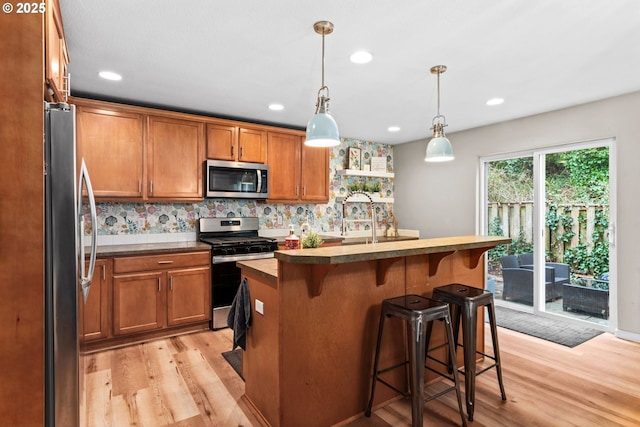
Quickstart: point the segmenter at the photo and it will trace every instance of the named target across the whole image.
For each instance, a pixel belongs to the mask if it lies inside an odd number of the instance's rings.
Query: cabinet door
[[[163,280],[166,275],[161,272],[151,272],[123,275],[113,275],[113,332],[115,336],[159,329],[164,327],[165,308],[165,293]]]
[[[238,137],[238,128],[234,126],[214,124],[207,124],[207,159],[228,160],[232,161],[236,159],[236,148]]]
[[[204,124],[200,122],[153,116],[148,117],[148,160],[149,182],[148,193],[150,199],[199,200],[204,199],[203,192],[204,131]]]
[[[275,133],[269,132],[267,149],[269,169],[269,181],[270,201],[298,201],[300,192],[300,137],[296,135]]]
[[[238,161],[246,162],[265,163],[266,159],[266,148],[267,132],[258,129],[240,128],[239,131],[239,140]]]
[[[68,53],[65,41],[60,9],[58,0],[48,2],[46,10],[46,60],[45,77],[48,85],[53,93],[53,95],[46,98],[59,102],[66,102],[68,94],[66,80],[67,75]],[[37,6],[33,2],[32,7]]]
[[[92,108],[79,106],[77,110],[77,167],[80,167],[83,157],[91,177],[94,194],[97,198],[110,199],[117,199],[124,198],[131,199],[143,197],[143,158],[144,154],[143,129],[143,115],[122,111],[115,109]]]
[[[309,147],[302,144],[301,173],[301,199],[306,201],[325,202],[329,200],[329,148]]]
[[[167,297],[167,315],[168,325],[171,326],[209,320],[211,319],[211,290],[210,269],[208,265],[206,267],[177,270],[171,270],[167,272],[167,278],[169,283]]]
[[[111,260],[103,259],[96,259],[95,270],[92,280],[90,291],[85,303],[80,286],[78,294],[78,313],[80,332],[80,341],[82,342],[105,338],[109,337],[109,318],[108,320],[109,306],[108,298],[109,292],[109,287],[111,280]]]

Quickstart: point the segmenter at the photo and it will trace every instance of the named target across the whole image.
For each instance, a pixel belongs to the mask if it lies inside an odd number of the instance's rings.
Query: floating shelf
[[[343,169],[341,170],[337,170],[337,175],[350,176],[376,177],[381,178],[394,178],[394,173],[390,172],[367,171],[348,169]]]
[[[368,203],[369,199],[363,195],[355,195],[348,199],[348,203],[354,203],[361,202]],[[387,197],[371,196],[374,203],[394,203],[394,198]],[[341,203],[345,198],[345,196],[336,196],[336,202]]]

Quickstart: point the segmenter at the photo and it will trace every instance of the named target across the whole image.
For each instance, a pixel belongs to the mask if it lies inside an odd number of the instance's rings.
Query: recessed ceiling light
[[[359,64],[363,64],[367,63],[371,61],[373,57],[373,54],[369,52],[365,51],[356,51],[350,56],[350,60],[354,63]]]
[[[488,106],[493,106],[502,104],[504,101],[504,99],[500,98],[493,98],[488,100],[487,100],[485,104]]]
[[[114,81],[118,81],[122,79],[121,75],[114,72],[108,71],[102,71],[98,73],[100,77],[105,79]]]
[[[275,104],[271,104],[267,107],[271,110],[276,111],[280,111],[284,109],[284,106],[281,104],[273,103]]]
[[[400,131],[400,127],[398,126],[391,126],[386,129],[390,132],[396,132]]]

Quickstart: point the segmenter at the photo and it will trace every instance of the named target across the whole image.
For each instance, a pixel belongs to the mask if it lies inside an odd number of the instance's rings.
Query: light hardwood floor
[[[498,328],[507,401],[501,401],[494,370],[478,376],[474,421],[468,426],[581,426],[640,426],[640,344],[618,339],[606,333],[572,349],[505,329]],[[260,423],[242,399],[244,384],[222,357],[221,352],[231,350],[231,330],[202,332],[86,355],[87,426],[146,426],[261,427]],[[374,411],[371,418],[361,417],[348,423],[346,427],[411,426],[410,404],[406,399],[400,399]],[[433,427],[461,425],[453,392],[425,404],[424,425]],[[332,401],[328,395],[327,406]]]

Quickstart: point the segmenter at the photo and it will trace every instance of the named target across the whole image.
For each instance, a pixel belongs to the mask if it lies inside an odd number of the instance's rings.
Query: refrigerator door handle
[[[78,196],[78,211],[80,215],[78,226],[79,246],[81,272],[80,277],[80,282],[83,294],[84,302],[87,300],[95,268],[97,241],[97,214],[94,195],[88,171],[84,159],[82,160],[79,183]],[[84,251],[84,231],[82,226],[83,222],[82,207],[82,185],[83,181],[85,182],[89,200],[92,228],[91,250],[88,270],[85,276],[84,263],[85,254]]]

